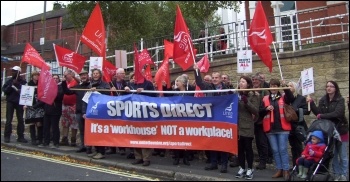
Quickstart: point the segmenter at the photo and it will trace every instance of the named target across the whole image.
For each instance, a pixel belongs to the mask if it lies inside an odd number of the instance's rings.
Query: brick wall
[[[327,80],[335,80],[339,85],[341,93],[345,98],[349,93],[349,43],[344,43],[340,44],[337,44],[294,52],[288,52],[280,53],[279,57],[283,78],[287,81],[293,81],[297,82],[300,77],[302,69],[313,67],[314,71],[315,93],[311,96],[318,101],[325,93],[325,85]],[[235,55],[222,55],[212,62],[210,64],[210,69],[208,73],[217,72],[228,75],[234,83],[238,80],[241,74],[236,74],[237,67],[236,64],[236,59]],[[272,73],[268,73],[268,68],[259,60],[257,56],[253,56],[253,68],[254,72],[264,72],[267,81],[273,78],[281,79],[277,61],[274,53],[272,51],[273,59],[273,69]],[[186,73],[190,76],[190,81],[194,81],[194,71],[191,69],[188,71],[183,72],[181,68],[171,69],[171,80],[175,80],[181,74]],[[5,103],[2,98],[1,107],[2,109],[1,114],[1,120],[5,120],[6,114],[6,108]],[[309,122],[314,120],[315,116],[312,114],[306,118]],[[348,109],[346,109],[346,116],[349,117]],[[155,71],[151,74],[155,75]]]

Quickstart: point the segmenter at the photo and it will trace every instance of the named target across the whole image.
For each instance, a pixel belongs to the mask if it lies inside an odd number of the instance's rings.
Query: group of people
[[[322,132],[313,132],[311,143],[304,146],[303,139],[296,130],[301,127],[306,131],[308,127],[303,116],[310,114],[307,103],[310,102],[312,113],[319,119],[328,119],[336,124],[342,139],[341,145],[336,145],[334,152],[334,158],[332,168],[336,180],[346,180],[348,169],[348,157],[347,153],[348,141],[348,128],[344,129],[342,124],[347,123],[345,116],[345,100],[340,93],[339,85],[333,81],[326,81],[326,93],[320,100],[317,105],[311,97],[304,98],[298,91],[296,82],[291,81],[287,83],[283,80],[271,79],[268,84],[263,73],[256,73],[251,77],[244,75],[239,78],[236,88],[241,89],[250,89],[250,91],[238,91],[239,100],[238,107],[238,162],[239,168],[235,176],[237,178],[253,179],[254,169],[254,157],[253,142],[255,138],[259,164],[255,167],[258,171],[266,168],[266,163],[274,161],[277,171],[271,178],[278,178],[283,177],[287,181],[290,176],[290,167],[288,147],[290,143],[293,165],[299,165],[299,177],[304,178],[307,170],[311,163],[317,161],[325,147],[319,144],[323,142]],[[53,149],[63,145],[69,145],[68,138],[68,129],[72,128],[71,145],[76,146],[76,136],[79,129],[80,139],[80,145],[77,152],[85,152],[91,157],[95,159],[105,158],[106,153],[115,153],[118,147],[88,146],[84,145],[84,127],[87,105],[82,99],[86,92],[82,89],[93,91],[97,89],[108,89],[111,91],[100,91],[101,94],[117,96],[127,94],[132,90],[137,90],[136,94],[141,94],[156,97],[161,96],[153,93],[144,93],[143,90],[155,90],[156,85],[146,79],[141,83],[135,84],[134,74],[129,75],[129,81],[125,81],[125,71],[121,67],[117,70],[112,82],[108,83],[102,80],[102,72],[98,69],[91,70],[91,78],[89,78],[88,72],[83,70],[77,78],[71,70],[66,70],[62,79],[57,75],[52,75],[58,85],[58,93],[52,105],[46,104],[37,99],[37,92],[32,106],[19,106],[19,97],[21,86],[27,84],[19,75],[21,68],[14,66],[12,70],[12,78],[7,81],[3,87],[7,102],[6,113],[6,122],[4,136],[5,142],[9,143],[12,130],[12,120],[15,109],[18,121],[17,130],[18,142],[28,142],[24,137],[24,124],[30,124],[30,133],[32,144],[41,147],[48,147],[51,141]],[[215,90],[222,90],[235,88],[229,80],[229,76],[218,72],[203,76],[197,73],[198,67],[195,63],[193,67],[195,81],[191,85],[188,75],[184,74],[177,77],[169,90],[184,91],[195,90],[196,85],[202,90],[214,90],[205,94],[205,96],[219,96],[233,93],[232,91],[224,92],[215,92]],[[227,168],[231,154],[219,151],[199,151],[204,153],[208,159],[209,166],[205,166],[204,170],[215,170],[220,168],[220,173],[227,173]],[[134,148],[128,157],[136,160],[131,164],[149,166],[151,162],[152,148]],[[181,158],[184,165],[190,165],[189,158],[193,157],[194,151],[184,150],[173,150],[174,158],[173,165],[179,165]],[[298,116],[298,121],[290,122],[284,117],[284,104],[291,104]],[[34,71],[31,76],[30,86],[37,86],[39,73]],[[179,95],[195,96],[193,94],[180,92],[176,94],[163,94],[164,97]],[[164,149],[154,149],[164,156]],[[60,143],[60,122],[62,126],[62,137]],[[24,109],[27,114],[24,122],[23,117]],[[162,90],[168,90],[164,82]],[[120,147],[119,150],[125,152],[125,148]],[[284,87],[282,93],[280,87]]]
[[[226,50],[228,47],[228,42],[227,35],[225,35],[225,31],[224,27],[220,27],[218,31],[220,35],[221,36],[214,39],[218,39],[214,42],[212,38],[208,38],[207,43],[207,48],[205,45],[205,40],[200,40],[200,42],[198,42],[202,45],[200,48],[200,52],[209,52],[222,51],[219,53],[224,54],[226,54]],[[198,38],[205,38],[205,30],[200,30],[200,33]],[[209,37],[211,36],[209,32],[207,37]],[[214,43],[216,44],[211,44]]]

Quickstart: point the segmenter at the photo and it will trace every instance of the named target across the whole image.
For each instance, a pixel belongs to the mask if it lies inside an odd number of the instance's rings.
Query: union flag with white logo
[[[265,13],[262,6],[261,1],[258,1],[257,4],[253,18],[250,27],[248,34],[248,41],[252,50],[257,53],[260,58],[263,62],[269,69],[270,72],[272,72],[272,57],[271,52],[269,47],[273,40],[272,41],[272,36],[266,17]]]
[[[59,46],[54,44],[53,45],[54,49],[58,66],[64,66],[75,71],[76,73],[80,73],[81,69],[82,70],[86,60],[87,60],[85,57],[70,50]]]

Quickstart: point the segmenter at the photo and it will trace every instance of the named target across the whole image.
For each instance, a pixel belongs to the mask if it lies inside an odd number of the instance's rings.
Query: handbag
[[[284,114],[287,121],[292,122],[298,122],[298,117],[293,107],[293,106],[290,105],[285,103],[284,106]]]

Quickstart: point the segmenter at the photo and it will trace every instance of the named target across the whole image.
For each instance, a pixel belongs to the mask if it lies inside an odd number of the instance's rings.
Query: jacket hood
[[[322,131],[317,130],[317,131],[312,132],[311,136],[315,136],[315,137],[319,138],[321,143],[324,143],[324,139]]]

